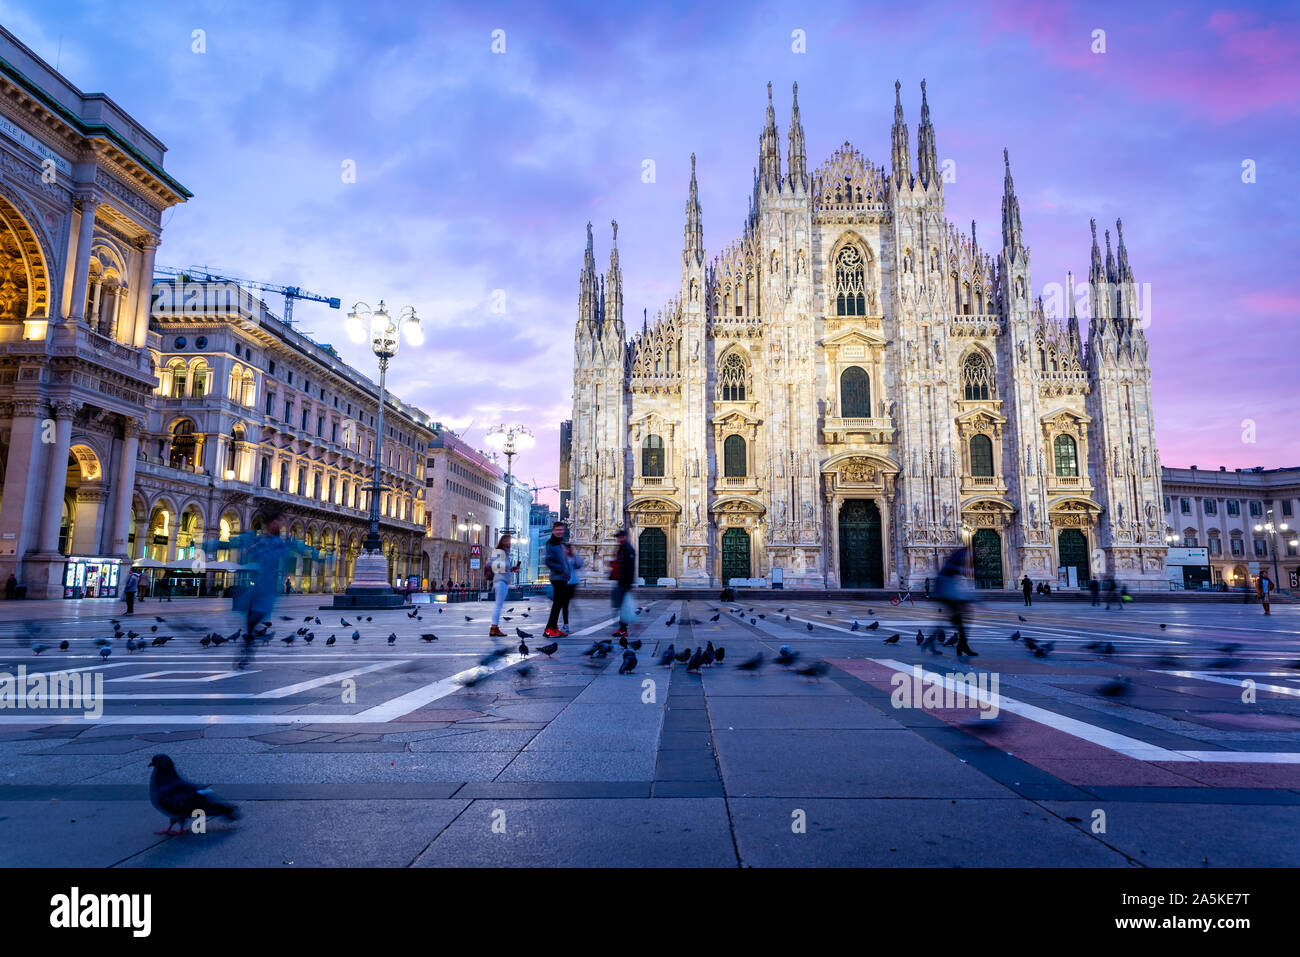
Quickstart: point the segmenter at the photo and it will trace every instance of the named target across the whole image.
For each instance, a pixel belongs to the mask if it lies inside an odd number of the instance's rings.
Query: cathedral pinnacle
[[[1004,164],[1005,168],[1004,185],[1004,192],[1002,204],[1002,227],[1004,248],[1014,250],[1022,248],[1022,231],[1019,204],[1015,192],[1009,161],[1009,151],[1004,147]]]
[[[896,99],[893,124],[891,131],[891,153],[893,177],[896,185],[910,184],[911,178],[908,137],[908,131],[905,123],[901,101],[901,84],[897,79],[895,85]]]
[[[926,96],[926,81],[921,80],[922,100],[921,121],[918,131],[918,177],[926,188],[938,178],[937,152],[934,131],[930,118],[930,113]]]
[[[781,175],[774,107],[772,97],[772,85],[770,80],[767,85],[768,97],[765,127],[760,139],[760,173],[762,182],[765,188],[779,188]]]
[[[691,175],[688,199],[685,210],[686,214],[685,236],[683,258],[684,266],[701,265],[704,260],[704,249],[702,235],[702,221],[701,210],[698,198],[698,186],[696,176],[696,155],[691,153]]]
[[[791,123],[789,134],[788,164],[790,181],[793,187],[801,184],[806,186],[806,152],[804,132],[801,122],[797,94],[798,89],[797,82],[793,84],[793,101]]]

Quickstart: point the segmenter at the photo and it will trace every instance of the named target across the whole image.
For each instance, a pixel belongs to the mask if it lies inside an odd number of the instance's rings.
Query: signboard
[[[1209,565],[1208,547],[1172,547],[1167,550],[1166,565]]]
[[[481,559],[482,545],[477,543],[470,546],[470,561],[469,566],[471,570],[478,570],[481,566]]]

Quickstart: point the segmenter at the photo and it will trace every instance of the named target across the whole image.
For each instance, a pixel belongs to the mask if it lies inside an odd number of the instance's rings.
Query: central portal
[[[750,578],[750,538],[748,532],[739,528],[730,528],[722,535],[722,577],[724,588],[730,580],[738,578],[745,579]]]
[[[851,499],[844,502],[839,513],[839,549],[840,585],[844,588],[881,588],[884,580],[881,517],[878,507],[874,501],[863,499]]]

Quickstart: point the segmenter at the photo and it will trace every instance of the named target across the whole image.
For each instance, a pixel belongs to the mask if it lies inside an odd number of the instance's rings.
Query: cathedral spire
[[[1068,270],[1066,294],[1068,299],[1066,311],[1068,317],[1067,326],[1068,334],[1074,340],[1078,340],[1080,335],[1075,296],[1075,287],[1072,272]]]
[[[792,187],[802,185],[806,187],[806,153],[804,132],[801,122],[799,107],[797,97],[797,81],[793,86],[793,103],[789,139],[788,162],[789,176]]]
[[[598,319],[599,304],[597,299],[598,287],[594,257],[594,243],[592,231],[592,224],[587,222],[587,240],[583,266],[580,277],[579,323],[587,323],[591,327],[589,331],[594,332]]]
[[[1134,279],[1129,264],[1127,252],[1124,242],[1122,231],[1122,220],[1117,219],[1116,223],[1118,242],[1118,277],[1120,282],[1130,282]]]
[[[775,122],[775,113],[772,98],[772,85],[770,80],[767,85],[768,97],[765,127],[760,139],[760,174],[764,188],[779,188],[781,175],[777,133]]]
[[[938,178],[937,152],[934,131],[930,118],[930,113],[926,96],[926,83],[923,79],[921,83],[922,98],[921,121],[918,131],[918,177],[926,188]]]
[[[1002,203],[1002,228],[1004,248],[1014,250],[1022,248],[1022,230],[1019,204],[1015,192],[1009,161],[1009,152],[1004,147],[1004,193]]]
[[[1115,259],[1112,251],[1109,230],[1104,230],[1106,251],[1105,266],[1106,280],[1113,285],[1118,281],[1117,270]]]
[[[910,185],[911,177],[908,138],[908,132],[904,119],[901,101],[901,84],[897,79],[895,84],[896,100],[891,135],[892,147],[891,151],[893,176],[896,186]]]
[[[608,282],[606,294],[604,314],[621,327],[623,319],[623,282],[617,246],[617,234],[618,226],[616,221],[611,221],[613,236],[611,248],[609,269],[607,275]]]
[[[698,186],[696,176],[696,156],[691,154],[691,175],[686,213],[685,238],[683,260],[685,266],[699,265],[703,263],[705,255],[702,234],[701,210],[698,197]]]
[[[1092,239],[1089,277],[1091,312],[1089,341],[1092,341],[1098,323],[1111,318],[1110,299],[1108,293],[1109,285],[1105,268],[1098,243],[1095,219],[1090,219]],[[1103,331],[1109,326],[1102,326]]]

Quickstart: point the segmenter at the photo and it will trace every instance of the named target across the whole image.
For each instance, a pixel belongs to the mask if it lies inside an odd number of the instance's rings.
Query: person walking
[[[499,628],[503,607],[507,599],[512,579],[512,573],[517,573],[519,564],[511,566],[510,561],[512,542],[511,535],[507,533],[501,536],[489,560],[489,575],[495,600],[490,636],[503,638],[508,636]]]
[[[1257,594],[1263,606],[1263,613],[1270,616],[1270,600],[1272,589],[1272,584],[1266,573],[1261,573],[1257,582]]]
[[[546,541],[544,560],[549,573],[552,590],[552,602],[544,635],[549,638],[567,637],[567,632],[560,631],[558,627],[559,617],[563,609],[566,598],[568,583],[573,573],[571,562],[565,540],[567,526],[562,522],[557,522],[553,525],[551,537]]]
[[[1022,592],[1025,606],[1032,606],[1032,594],[1033,584],[1029,576],[1026,574],[1021,583]]]
[[[14,600],[16,596],[18,584],[15,574],[11,573],[8,577],[5,587],[5,596],[6,600]]]
[[[964,546],[955,550],[947,559],[938,574],[936,596],[939,602],[943,605],[958,636],[955,652],[959,657],[977,657],[978,655],[968,644],[964,620],[968,604],[967,595],[962,585],[968,558],[968,551]]]
[[[573,545],[567,544],[566,549],[572,568],[572,573],[566,587],[564,601],[562,606],[563,626],[562,630],[567,634],[569,627],[569,616],[570,604],[576,593],[577,588],[581,581],[581,570],[585,565],[585,561],[576,551]]]
[[[1102,584],[1102,590],[1106,593],[1105,602],[1105,610],[1110,610],[1112,602],[1119,602],[1115,594],[1116,584],[1114,578],[1108,576]]]
[[[1096,577],[1089,580],[1088,586],[1091,597],[1091,605],[1095,607],[1099,606],[1100,602],[1099,598],[1100,584]]]
[[[635,552],[630,545],[626,529],[619,529],[616,534],[617,550],[611,568],[611,578],[615,583],[612,593],[612,603],[619,617],[619,626],[612,637],[628,637],[628,626],[634,617],[631,612],[629,597],[635,582],[636,572]],[[630,607],[624,608],[625,600]]]
[[[124,584],[123,593],[123,599],[126,605],[126,614],[132,614],[134,609],[134,604],[138,593],[140,581],[140,573],[133,568],[129,573]]]

